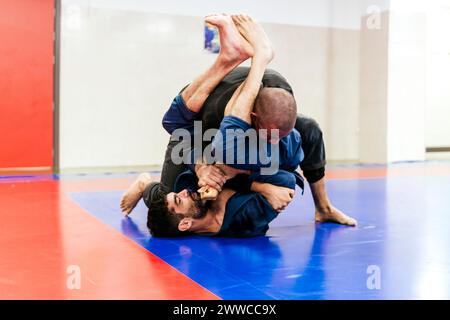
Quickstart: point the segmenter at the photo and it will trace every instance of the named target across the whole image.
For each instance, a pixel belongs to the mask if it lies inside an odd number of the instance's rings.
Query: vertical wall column
[[[387,130],[388,136],[388,162],[412,160],[425,160],[425,116],[426,94],[426,14],[425,10],[411,10],[401,1],[396,5],[397,0],[392,0],[389,25],[389,53],[388,76],[388,126]]]
[[[370,16],[363,16],[361,21],[360,48],[360,102],[359,125],[359,148],[360,162],[367,163],[383,163],[387,162],[387,131],[388,123],[387,119],[388,113],[388,47],[389,25],[389,12],[379,12],[379,21],[374,24],[368,23]]]
[[[360,99],[361,104],[360,115],[360,162],[385,163],[400,161],[425,160],[425,126],[426,84],[426,9],[411,10],[396,0],[390,0],[390,10],[380,13],[380,23],[379,28],[372,28],[367,22],[369,16],[363,17],[361,31],[361,67],[360,76],[361,80]]]
[[[437,5],[427,12],[427,53],[426,102],[425,141],[427,147],[435,148],[443,150],[450,148],[450,128],[449,124],[450,114],[450,38],[449,34],[450,30],[450,0],[446,4],[443,0],[440,5]]]
[[[53,147],[53,43],[54,21],[54,0],[48,0],[0,0],[0,147],[0,168],[43,167],[52,167]]]

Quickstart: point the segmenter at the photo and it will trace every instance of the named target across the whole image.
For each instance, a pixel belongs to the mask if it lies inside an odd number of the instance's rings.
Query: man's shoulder
[[[286,78],[277,71],[269,68],[265,70],[262,81],[263,82],[263,86],[268,87],[279,87],[287,90],[293,92]],[[237,67],[232,71],[224,78],[222,82],[231,86],[242,83],[247,77],[249,73],[250,69],[249,67]]]
[[[262,80],[263,84],[264,87],[281,88],[286,90],[292,94],[293,94],[293,92],[292,88],[285,77],[283,76],[278,72],[272,69],[266,69]]]
[[[268,78],[272,78],[279,79],[283,81],[287,82],[286,78],[282,76],[279,72],[273,69],[267,68],[264,73],[264,77]]]

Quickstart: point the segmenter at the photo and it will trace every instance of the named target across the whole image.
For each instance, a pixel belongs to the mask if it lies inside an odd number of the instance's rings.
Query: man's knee
[[[173,152],[176,145],[181,142],[171,138],[167,146],[164,159],[161,176],[161,183],[167,187],[171,191],[173,188],[175,181],[179,174],[183,172],[186,168],[185,163],[184,165],[180,159],[183,159],[184,154],[183,151],[177,152]],[[174,151],[178,151],[177,149]]]
[[[301,163],[300,166],[305,176],[309,183],[313,183],[321,179],[324,175],[325,166],[326,162],[325,157],[325,151],[322,131],[316,121],[310,118],[299,116],[297,119],[298,131],[299,129],[302,139],[302,147],[305,157]]]
[[[321,167],[319,168],[307,170],[303,170],[303,174],[307,180],[309,184],[311,184],[316,182],[322,179],[325,175],[325,167]]]

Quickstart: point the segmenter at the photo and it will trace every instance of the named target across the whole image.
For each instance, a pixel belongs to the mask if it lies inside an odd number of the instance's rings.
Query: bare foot
[[[315,221],[318,222],[332,222],[345,225],[352,226],[356,226],[358,221],[353,218],[348,216],[338,209],[332,206],[327,210],[322,210],[324,211],[320,212],[316,209],[315,216]]]
[[[141,199],[146,186],[148,184],[153,181],[149,173],[141,173],[138,177],[132,184],[122,197],[120,204],[120,208],[125,216],[129,215],[135,207],[140,199]]]
[[[235,62],[237,61],[241,62],[253,55],[253,48],[243,37],[239,32],[230,16],[226,14],[214,14],[205,17],[205,22],[206,22],[217,27],[219,31],[220,43],[220,53],[218,58],[222,59],[226,62]]]
[[[250,44],[253,48],[254,52],[254,58],[259,57],[264,59],[267,63],[271,61],[274,57],[274,52],[270,41],[260,24],[253,20],[250,16],[242,14],[232,15],[233,22],[234,22],[237,28],[242,35]]]

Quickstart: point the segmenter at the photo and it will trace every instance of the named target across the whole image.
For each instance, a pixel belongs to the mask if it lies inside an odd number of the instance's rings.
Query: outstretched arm
[[[234,116],[241,119],[250,124],[251,123],[251,119],[250,115],[253,109],[253,106],[259,91],[264,73],[267,63],[258,60],[252,59],[251,69],[247,78],[236,90],[227,105],[225,109],[224,116]]]

